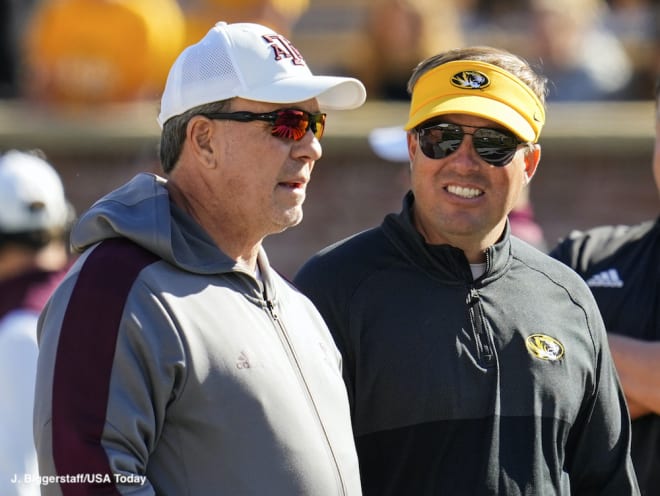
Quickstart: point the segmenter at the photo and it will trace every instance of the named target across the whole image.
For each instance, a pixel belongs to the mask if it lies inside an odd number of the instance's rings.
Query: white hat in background
[[[57,172],[44,160],[32,154],[11,150],[0,157],[0,232],[10,234],[36,231],[62,229],[66,227],[71,218],[71,209],[65,197],[63,185]]]
[[[407,133],[402,126],[393,126],[389,127],[384,127],[374,128],[369,134],[368,141],[372,150],[378,157],[388,161],[406,163],[410,160],[408,153],[407,138]]]
[[[180,54],[170,70],[162,97],[158,122],[161,127],[169,119],[197,106],[236,97],[257,101],[273,103],[291,103],[317,98],[321,109],[339,110],[356,108],[363,104],[366,98],[366,89],[359,80],[347,77],[313,75],[299,51],[285,37],[262,25],[250,23],[233,23],[218,22],[199,42],[188,47]]]

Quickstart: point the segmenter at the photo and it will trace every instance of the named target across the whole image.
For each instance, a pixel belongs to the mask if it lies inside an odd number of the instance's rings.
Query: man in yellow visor
[[[539,138],[545,119],[546,79],[514,54],[489,47],[455,49],[426,59],[415,68],[407,86],[412,97],[406,130],[411,184],[400,213],[387,215],[382,224],[323,250],[304,265],[294,280],[321,311],[343,356],[343,370],[349,396],[364,495],[638,495],[639,491],[630,459],[630,419],[609,350],[603,322],[589,289],[573,271],[510,233],[508,215],[537,169],[540,158]]]

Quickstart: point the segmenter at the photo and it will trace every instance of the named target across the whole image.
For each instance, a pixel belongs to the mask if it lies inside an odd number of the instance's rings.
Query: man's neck
[[[218,248],[225,254],[239,263],[246,266],[252,271],[256,271],[257,258],[264,237],[250,236],[244,226],[238,226],[229,219],[224,219],[220,213],[213,214],[207,210],[208,205],[202,201],[192,200],[172,181],[168,181],[167,186],[171,201],[193,218],[207,233],[213,240]]]

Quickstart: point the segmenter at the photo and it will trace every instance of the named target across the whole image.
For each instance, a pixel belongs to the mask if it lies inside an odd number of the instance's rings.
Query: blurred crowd
[[[314,49],[296,39],[321,38],[320,51],[329,52],[333,43],[332,28],[352,34],[350,47],[342,47],[326,69],[358,77],[366,83],[370,99],[407,99],[405,84],[416,62],[433,53],[452,47],[471,45],[491,45],[517,52],[551,80],[548,101],[629,100],[652,100],[653,83],[660,68],[660,46],[658,30],[660,8],[655,0],[417,0],[365,0],[338,3],[325,0],[0,0],[0,98],[23,98],[43,102],[89,103],[123,101],[158,97],[171,62],[182,47],[201,38],[216,20],[253,21],[271,26],[305,48],[309,64],[328,59],[328,52],[315,57]],[[335,10],[346,9],[345,24],[329,25],[337,20],[324,17],[330,5]],[[314,27],[325,24],[330,28],[319,30]]]

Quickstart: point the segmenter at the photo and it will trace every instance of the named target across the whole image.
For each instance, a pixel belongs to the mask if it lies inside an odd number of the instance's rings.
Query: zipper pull
[[[480,298],[479,293],[474,288],[470,288],[470,289],[466,297],[466,303],[469,307],[470,306],[477,304]]]
[[[275,306],[272,300],[268,299],[266,299],[266,306],[269,312],[274,320],[278,320],[278,315],[275,309]]]

